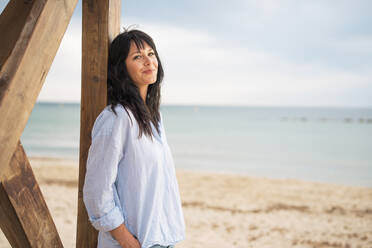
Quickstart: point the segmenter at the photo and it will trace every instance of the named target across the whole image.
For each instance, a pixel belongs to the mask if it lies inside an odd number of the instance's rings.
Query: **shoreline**
[[[370,186],[351,184],[332,182],[328,182],[311,180],[307,180],[299,178],[294,178],[290,177],[286,178],[281,177],[269,176],[255,175],[235,172],[229,171],[216,171],[212,169],[204,169],[184,168],[176,167],[176,170],[182,172],[189,172],[201,174],[212,174],[226,176],[230,176],[242,178],[247,178],[275,180],[294,182],[299,182],[297,183],[303,182],[323,185],[344,186],[358,188],[367,188],[372,189],[372,185]],[[55,165],[66,166],[78,167],[79,163],[79,159],[63,158],[56,157],[34,156],[29,157],[30,162],[35,164],[38,166],[50,166],[51,164]]]

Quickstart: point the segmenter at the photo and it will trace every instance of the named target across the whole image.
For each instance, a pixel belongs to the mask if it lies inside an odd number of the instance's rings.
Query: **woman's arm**
[[[104,112],[97,118],[92,131],[92,142],[88,153],[87,168],[85,177],[85,181],[83,189],[83,197],[90,221],[95,228],[100,231],[106,232],[114,230],[120,226],[124,226],[124,218],[120,201],[115,200],[116,189],[115,186],[115,181],[117,177],[118,165],[123,155],[124,143],[127,139],[128,127],[128,120],[121,115],[116,116],[112,113],[108,112]],[[134,243],[124,231],[124,237],[130,244]],[[117,236],[115,231],[116,239],[122,240],[120,233]],[[120,227],[119,231],[123,229]]]
[[[114,239],[116,239],[122,248],[140,248],[141,246],[139,242],[128,230],[124,224],[121,224],[120,226],[110,231],[110,232]]]

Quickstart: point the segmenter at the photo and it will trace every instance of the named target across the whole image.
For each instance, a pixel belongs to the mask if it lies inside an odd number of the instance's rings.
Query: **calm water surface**
[[[345,108],[290,108],[268,107],[213,107],[191,106],[163,106],[162,110],[167,138],[174,156],[176,167],[203,170],[244,174],[254,176],[262,176],[282,178],[295,178],[316,181],[368,186],[372,186],[372,109]],[[40,156],[78,159],[80,105],[74,104],[37,103],[22,136],[22,141],[28,154],[32,156]]]

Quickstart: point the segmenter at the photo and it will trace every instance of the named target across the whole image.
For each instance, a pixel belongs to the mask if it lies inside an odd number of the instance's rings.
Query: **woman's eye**
[[[136,60],[142,57],[139,55],[136,56],[132,59]]]
[[[153,52],[151,52],[147,55],[152,56],[156,54]]]

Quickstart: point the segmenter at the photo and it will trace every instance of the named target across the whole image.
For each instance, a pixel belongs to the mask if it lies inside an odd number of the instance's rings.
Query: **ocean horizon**
[[[167,139],[173,154],[176,168],[199,170],[278,178],[290,178],[310,181],[334,183],[372,187],[372,179],[372,108],[350,107],[295,107],[245,106],[212,106],[190,105],[163,105],[161,109],[163,116]],[[63,103],[37,102],[21,138],[22,143],[28,156],[43,157],[78,160],[79,153],[80,109],[80,103]]]

